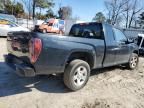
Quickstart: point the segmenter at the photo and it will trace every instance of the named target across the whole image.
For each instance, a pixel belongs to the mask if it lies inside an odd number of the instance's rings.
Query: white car
[[[30,32],[30,30],[21,26],[20,26],[17,24],[11,21],[4,19],[0,19],[0,36],[7,36],[8,32],[17,31],[23,31]]]

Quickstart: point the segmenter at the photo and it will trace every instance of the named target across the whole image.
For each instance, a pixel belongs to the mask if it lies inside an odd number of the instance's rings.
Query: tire
[[[47,33],[47,30],[45,29],[42,30],[43,33]]]
[[[132,69],[130,70],[135,70],[133,69],[137,68],[139,61],[139,59],[138,54],[134,53],[133,52],[130,58],[128,63],[126,64],[127,68]]]
[[[82,60],[76,59],[69,63],[65,70],[64,75],[64,83],[70,90],[75,91],[79,90],[85,86],[88,81],[90,74],[90,67],[88,63]]]

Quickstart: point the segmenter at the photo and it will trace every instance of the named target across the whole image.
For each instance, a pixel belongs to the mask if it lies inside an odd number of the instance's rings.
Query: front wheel
[[[64,82],[66,86],[70,89],[74,91],[76,91],[84,87],[86,84],[89,78],[90,74],[90,67],[88,63],[82,60],[73,60],[66,68],[64,74]]]
[[[133,70],[134,69],[138,66],[139,60],[138,54],[134,53],[133,52],[129,60],[129,63],[126,65],[128,68]]]

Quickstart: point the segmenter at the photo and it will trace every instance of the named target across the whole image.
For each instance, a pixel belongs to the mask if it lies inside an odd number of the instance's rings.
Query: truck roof
[[[81,23],[77,23],[73,25],[79,25],[92,24],[101,24],[103,23],[93,22],[81,22],[83,23],[79,22]]]

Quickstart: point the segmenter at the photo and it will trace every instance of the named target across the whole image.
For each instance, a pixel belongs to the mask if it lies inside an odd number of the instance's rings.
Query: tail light
[[[37,60],[41,52],[42,46],[42,44],[41,39],[37,38],[32,38],[29,43],[29,47],[30,59],[31,63],[35,63]]]

